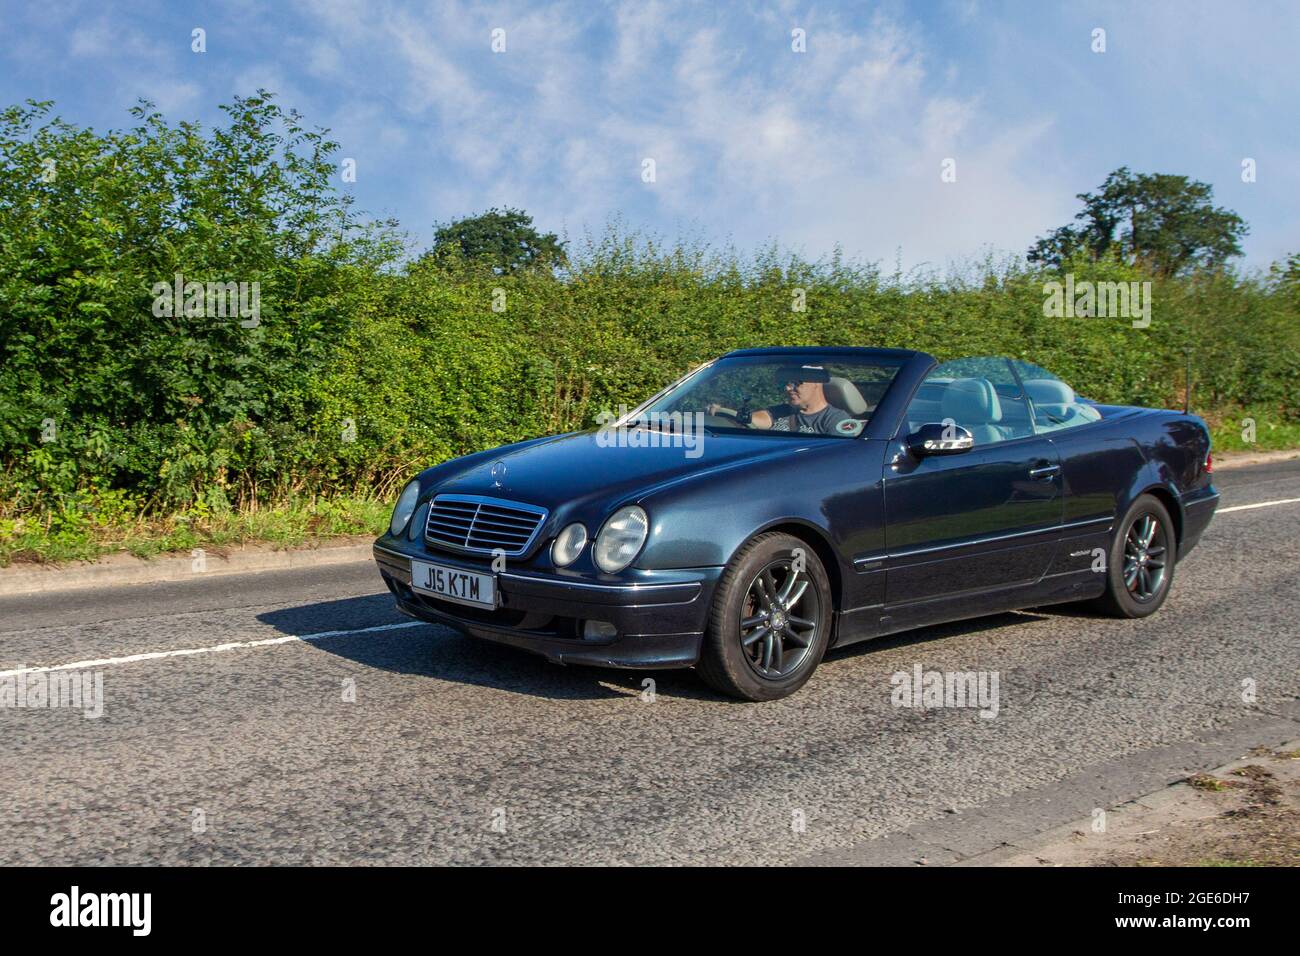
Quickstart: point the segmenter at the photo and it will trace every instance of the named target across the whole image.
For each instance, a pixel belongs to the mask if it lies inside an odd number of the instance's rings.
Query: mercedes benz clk
[[[1151,614],[1165,602],[1177,568],[1208,526],[1216,505],[1209,434],[1202,419],[1183,412],[1099,404],[1080,397],[1060,378],[1022,358],[980,357],[943,362],[919,351],[861,348],[780,348],[737,350],[694,370],[627,414],[594,429],[525,441],[444,462],[421,472],[406,485],[374,552],[384,580],[404,613],[563,663],[649,669],[694,667],[718,691],[755,702],[788,696],[806,682],[828,649],[920,626],[1032,606],[1086,601],[1106,613],[1130,619]]]

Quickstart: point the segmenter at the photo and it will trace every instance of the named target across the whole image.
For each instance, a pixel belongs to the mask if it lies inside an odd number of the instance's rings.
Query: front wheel
[[[827,648],[832,617],[831,593],[827,572],[815,552],[802,540],[782,533],[764,533],[748,541],[733,558],[723,574],[714,597],[709,626],[698,669],[704,680],[722,693],[752,701],[766,701],[786,697],[798,690],[810,677]]]
[[[1118,525],[1109,551],[1106,571],[1107,589],[1097,603],[1100,609],[1114,616],[1126,618],[1139,618],[1152,614],[1162,605],[1172,584],[1177,555],[1177,544],[1174,525],[1165,506],[1153,495],[1141,495],[1131,506]]]

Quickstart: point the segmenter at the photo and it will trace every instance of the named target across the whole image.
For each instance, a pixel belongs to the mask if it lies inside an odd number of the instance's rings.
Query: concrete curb
[[[1246,452],[1228,451],[1214,453],[1214,470],[1242,467],[1251,465],[1266,464],[1292,460],[1300,458],[1300,449],[1287,449],[1289,450],[1258,452]]]
[[[324,566],[371,560],[372,537],[367,536],[349,536],[319,547],[290,550],[270,550],[263,547],[254,547],[225,554],[205,549],[201,563],[204,570],[196,570],[198,559],[191,555],[169,556],[146,560],[128,555],[115,555],[96,563],[76,566],[13,566],[0,570],[0,597],[7,596],[124,585],[195,580],[220,575]]]

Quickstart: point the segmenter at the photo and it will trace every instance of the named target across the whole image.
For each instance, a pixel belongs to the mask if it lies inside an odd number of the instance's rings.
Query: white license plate
[[[417,561],[411,561],[412,587],[415,591],[435,595],[445,600],[477,607],[492,609],[496,608],[495,579],[493,575],[473,572],[457,568]]]

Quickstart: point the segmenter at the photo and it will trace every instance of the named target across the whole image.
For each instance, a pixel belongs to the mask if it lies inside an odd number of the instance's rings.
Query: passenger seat
[[[1000,441],[1006,439],[1006,433],[998,424],[1002,418],[1001,404],[994,386],[985,378],[959,378],[949,383],[943,391],[941,401],[941,412],[942,416],[969,430],[977,445]]]

